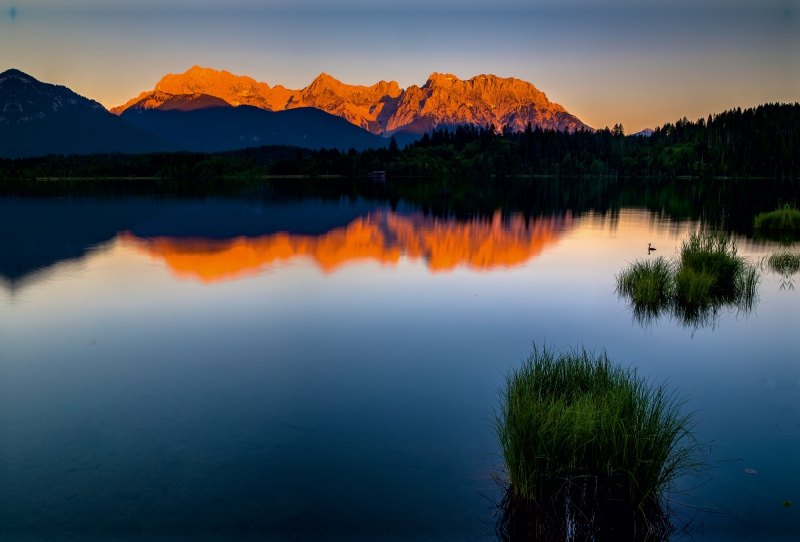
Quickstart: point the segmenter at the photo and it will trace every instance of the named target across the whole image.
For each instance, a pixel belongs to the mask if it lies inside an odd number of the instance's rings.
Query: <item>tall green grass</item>
[[[622,271],[616,278],[618,292],[623,296],[629,298],[632,302],[636,319],[642,321],[648,321],[657,318],[669,308],[674,288],[673,272],[671,263],[662,256],[651,260],[637,260],[627,269]]]
[[[669,261],[661,257],[654,260],[636,261],[616,276],[617,290],[620,296],[630,301],[636,319],[644,324],[666,312],[685,325],[700,327],[714,322],[722,308],[733,308],[744,312],[751,311],[756,301],[760,275],[757,267],[739,255],[735,240],[725,234],[713,232],[707,234],[693,233],[683,241],[676,259]]]
[[[754,227],[761,229],[786,230],[800,230],[800,210],[786,203],[784,206],[770,212],[760,213],[754,218]]]
[[[703,234],[695,232],[682,242],[675,279],[675,294],[686,304],[703,304],[709,302],[735,302],[742,288],[749,289],[758,285],[751,282],[753,269],[743,257],[739,256],[735,241],[728,235],[717,233]]]
[[[653,305],[660,304],[668,300],[672,294],[672,269],[670,264],[663,256],[650,260],[638,260],[627,269],[620,273],[617,277],[618,290],[640,304]]]
[[[509,490],[515,500],[534,504],[540,508],[556,507],[567,499],[578,505],[599,501],[618,501],[639,509],[659,500],[677,477],[695,470],[703,463],[699,453],[701,447],[692,433],[695,424],[693,414],[683,412],[685,401],[678,393],[638,375],[634,369],[624,368],[611,362],[606,354],[579,349],[561,351],[535,347],[533,353],[519,368],[511,370],[506,376],[495,418],[495,429],[507,470]]]

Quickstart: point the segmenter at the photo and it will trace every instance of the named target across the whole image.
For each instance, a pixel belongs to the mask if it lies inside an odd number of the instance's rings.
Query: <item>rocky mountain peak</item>
[[[387,96],[393,98],[399,96],[402,91],[396,81],[387,82],[383,80],[371,86],[355,85],[351,85],[345,84],[329,75],[323,72],[309,85],[300,92],[303,97],[307,99],[314,96],[318,96],[325,93],[331,94],[343,99],[358,102],[362,102],[366,101],[371,102]]]
[[[459,78],[452,74],[441,74],[437,72],[433,72],[428,78],[423,88],[430,88],[436,86],[448,87],[452,87],[456,83],[460,83],[462,82]]]
[[[302,92],[306,95],[317,95],[325,93],[338,94],[344,93],[343,92],[345,85],[340,81],[323,72],[312,81]]]
[[[268,84],[259,82],[247,76],[237,76],[224,70],[220,71],[196,66],[182,74],[169,74],[161,79],[154,89],[174,95],[181,94],[205,94],[214,95],[214,92],[227,94],[227,96],[217,96],[231,103],[238,100],[231,101],[229,97],[244,98],[262,93],[271,90]]]

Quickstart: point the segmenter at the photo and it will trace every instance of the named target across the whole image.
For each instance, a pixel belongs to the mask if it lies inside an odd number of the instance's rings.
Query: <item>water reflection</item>
[[[13,291],[26,287],[49,275],[49,271],[63,264],[80,264],[104,247],[113,246],[120,232],[129,231],[142,238],[169,237],[186,239],[199,238],[224,241],[242,236],[253,237],[284,231],[316,235],[344,226],[379,206],[363,200],[326,202],[319,200],[292,201],[210,198],[204,199],[143,197],[66,197],[62,198],[0,198],[0,287]]]
[[[633,301],[629,303],[635,321],[644,327],[650,327],[659,319],[663,317],[670,319],[683,327],[695,330],[707,328],[714,329],[725,315],[733,315],[737,317],[747,317],[752,314],[758,303],[758,296],[755,289],[742,289],[731,294],[719,296],[710,296],[703,300],[692,301],[680,296],[672,297],[656,304],[642,305]]]
[[[619,298],[627,302],[634,322],[645,328],[650,328],[662,319],[670,320],[683,327],[695,330],[707,328],[715,328],[720,322],[723,316],[730,315],[748,317],[756,307],[758,299],[756,295],[739,295],[729,298],[710,298],[702,302],[688,302],[679,297],[667,297],[651,303],[638,302],[625,292],[619,292]]]
[[[800,374],[791,352],[798,352],[796,299],[775,287],[767,289],[757,318],[734,322],[694,340],[678,326],[661,326],[643,333],[613,295],[613,277],[623,263],[645,255],[648,241],[669,257],[680,237],[704,224],[669,218],[620,197],[616,204],[605,195],[582,208],[529,206],[527,220],[506,209],[503,218],[481,210],[482,219],[453,216],[385,200],[139,197],[0,199],[0,277],[24,292],[14,298],[0,288],[0,478],[0,533],[6,537],[35,532],[50,540],[79,532],[106,538],[115,534],[216,533],[223,539],[242,532],[273,539],[380,540],[388,528],[399,539],[474,540],[495,536],[490,501],[497,460],[495,439],[486,421],[502,373],[540,338],[558,345],[589,343],[602,346],[651,377],[697,393],[703,435],[720,443],[719,458],[743,458],[745,463],[718,463],[713,482],[698,490],[697,498],[737,511],[735,516],[703,516],[706,536],[718,540],[792,539],[796,534],[795,507],[780,506],[799,485],[795,457],[800,407]],[[178,271],[162,254],[172,245],[202,262],[223,262],[228,266],[208,273],[209,281],[266,273],[215,287],[204,287],[193,261],[183,267],[187,281],[174,280]],[[270,259],[236,260],[259,240],[285,251]],[[747,243],[748,254],[759,258],[778,248]],[[462,272],[511,268],[513,272]]]
[[[686,528],[685,522],[676,518],[670,509],[663,502],[654,502],[642,509],[612,500],[599,502],[593,505],[587,505],[585,496],[578,490],[573,492],[574,500],[566,499],[557,506],[543,508],[517,502],[506,495],[497,508],[496,538],[501,542],[527,542],[531,541],[562,542],[615,542],[623,540],[631,542],[669,542],[678,531]]]
[[[789,250],[776,252],[765,259],[763,263],[766,268],[772,272],[781,276],[780,290],[794,290],[794,275],[800,272],[800,252],[793,252]]]
[[[504,218],[498,211],[490,220],[476,218],[471,220],[441,219],[418,213],[405,214],[385,209],[379,209],[354,220],[347,226],[316,235],[281,232],[255,237],[240,237],[222,240],[160,236],[143,238],[128,232],[119,236],[124,244],[165,263],[176,276],[211,283],[238,279],[264,271],[272,266],[301,259],[311,260],[323,273],[331,273],[349,263],[369,261],[391,266],[404,258],[424,261],[431,272],[448,272],[460,267],[483,271],[520,265],[536,257],[549,245],[557,243],[562,234],[572,227],[572,214],[526,221],[520,214]]]

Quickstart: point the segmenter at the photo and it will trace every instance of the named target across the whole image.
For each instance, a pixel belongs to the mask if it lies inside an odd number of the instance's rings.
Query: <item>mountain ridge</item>
[[[106,110],[100,103],[80,95],[66,87],[43,82],[17,69],[10,69],[0,73],[0,158],[15,158],[51,154],[84,154],[112,152],[140,153],[179,150],[172,144],[132,126]]]
[[[462,124],[508,126],[515,131],[524,130],[528,123],[547,129],[566,130],[591,129],[559,104],[552,102],[532,84],[516,78],[503,78],[488,74],[480,74],[464,81],[452,74],[433,72],[423,86],[412,85],[404,89],[395,81],[381,81],[370,86],[346,84],[323,72],[303,89],[293,90],[277,85],[273,87],[246,76],[238,76],[229,72],[195,66],[182,74],[168,74],[160,80],[152,91],[146,91],[122,105],[111,109],[112,113],[119,115],[131,107],[155,108],[168,99],[168,95],[205,94],[219,98],[234,106],[248,105],[272,111],[312,107],[340,117],[377,135],[387,136],[397,133],[421,134],[434,128],[458,126]]]

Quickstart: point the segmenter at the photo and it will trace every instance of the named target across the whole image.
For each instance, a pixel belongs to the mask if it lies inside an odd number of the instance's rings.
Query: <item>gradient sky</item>
[[[16,67],[41,80],[66,86],[111,108],[153,87],[164,74],[182,72],[194,65],[223,69],[271,84],[300,89],[323,71],[347,83],[369,85],[381,80],[396,80],[401,86],[422,85],[433,71],[453,73],[461,79],[484,73],[527,80],[592,127],[602,127],[621,122],[629,133],[686,116],[693,119],[734,107],[750,107],[764,102],[800,102],[800,0],[658,0],[654,1],[538,0],[339,0],[226,0],[0,0],[0,71]]]

